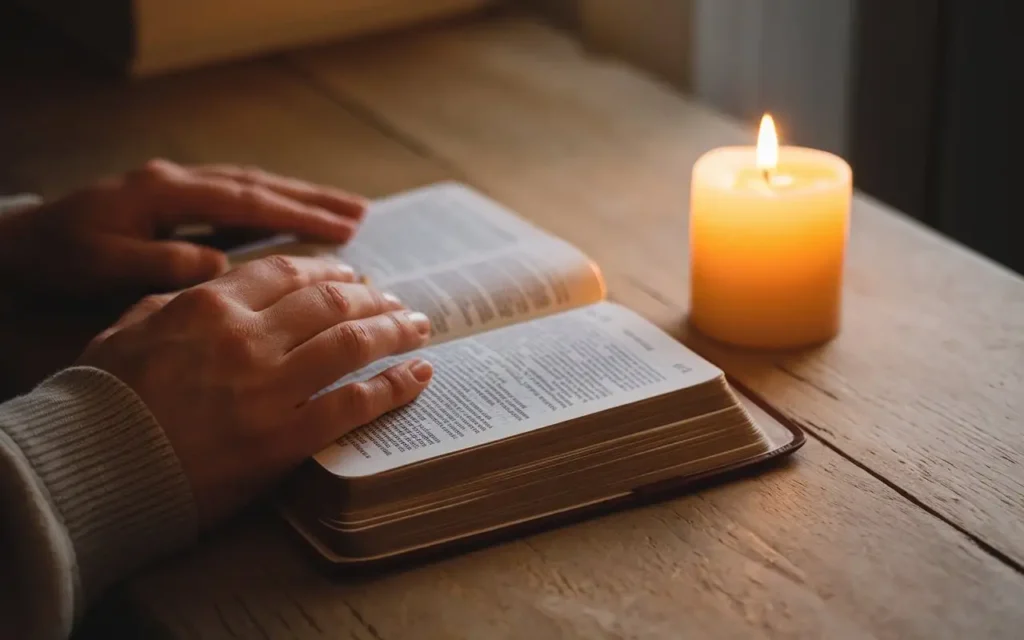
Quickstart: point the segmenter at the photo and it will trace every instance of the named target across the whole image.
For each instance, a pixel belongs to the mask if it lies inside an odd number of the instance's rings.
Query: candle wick
[[[770,176],[770,170],[768,169],[763,169],[762,171],[763,177],[765,182],[769,184],[771,183]]]

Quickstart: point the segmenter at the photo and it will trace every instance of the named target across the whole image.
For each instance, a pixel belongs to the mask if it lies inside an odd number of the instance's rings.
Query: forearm
[[[190,541],[196,533],[196,513],[191,491],[169,442],[141,400],[126,386],[111,375],[95,369],[79,367],[60,372],[33,391],[0,406],[0,566],[4,566],[4,593],[0,635],[4,637],[64,637],[85,607],[113,583],[145,563]]]

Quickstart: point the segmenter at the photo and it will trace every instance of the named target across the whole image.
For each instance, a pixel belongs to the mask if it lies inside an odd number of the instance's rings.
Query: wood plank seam
[[[219,604],[214,604],[214,609],[221,627],[232,637],[238,638],[238,635],[228,621],[223,609]]]
[[[257,619],[248,605],[241,598],[235,597],[240,607],[246,618],[254,628],[256,628],[263,640],[272,640],[270,636]]]
[[[840,401],[840,396],[816,383],[804,375],[797,373],[781,363],[776,363],[775,366],[778,370],[792,378],[817,390],[833,400]],[[822,431],[831,436],[836,435],[826,428],[820,427]]]
[[[832,434],[829,430],[820,426],[809,420],[787,416],[799,426],[810,436],[875,479],[881,482],[915,506],[957,531],[981,550],[1024,576],[1024,566],[1013,558],[957,523],[946,517],[922,500],[849,454],[827,438],[822,436],[821,432]],[[784,372],[784,367],[775,366]]]
[[[376,640],[384,640],[375,627],[365,619],[363,615],[359,611],[352,603],[346,599],[342,601],[344,605],[348,609],[359,624]]]
[[[286,55],[277,58],[286,72],[293,75],[312,90],[336,105],[342,110],[392,140],[421,158],[436,162],[442,169],[458,174],[458,168],[445,159],[437,156],[426,144],[389,123],[387,119],[374,112],[369,106],[359,101],[350,94],[334,91],[307,69]]]
[[[296,599],[292,593],[277,579],[275,579],[277,589],[290,603],[309,626],[322,636],[326,633],[313,615],[307,609],[300,600]]]

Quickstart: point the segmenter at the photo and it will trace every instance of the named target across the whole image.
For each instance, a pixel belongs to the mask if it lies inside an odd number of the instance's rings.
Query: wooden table
[[[49,75],[22,73],[0,104],[0,183],[50,194],[160,154],[183,162],[238,161],[347,187],[375,196],[451,177],[469,183],[586,250],[606,271],[612,298],[635,308],[713,360],[807,430],[812,438],[792,463],[758,477],[397,573],[364,578],[327,577],[315,571],[273,518],[258,510],[132,582],[107,604],[116,619],[174,638],[645,638],[754,637],[1020,638],[1024,631],[1024,280],[863,196],[854,203],[843,333],[818,350],[754,354],[718,346],[687,332],[686,207],[690,167],[700,153],[716,145],[749,141],[753,134],[632,69],[588,54],[569,38],[525,16],[498,15],[421,31],[131,84],[74,74],[74,63],[58,59]]]

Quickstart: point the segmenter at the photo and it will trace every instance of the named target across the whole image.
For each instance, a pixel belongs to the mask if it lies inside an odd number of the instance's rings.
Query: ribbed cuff
[[[147,407],[132,390],[111,374],[94,368],[74,367],[57,373],[31,393],[10,401],[4,409],[11,423],[6,430],[40,478],[72,541],[82,592],[76,600],[87,605],[106,588],[150,560],[191,542],[197,534],[197,513],[191,489],[170,443]]]

